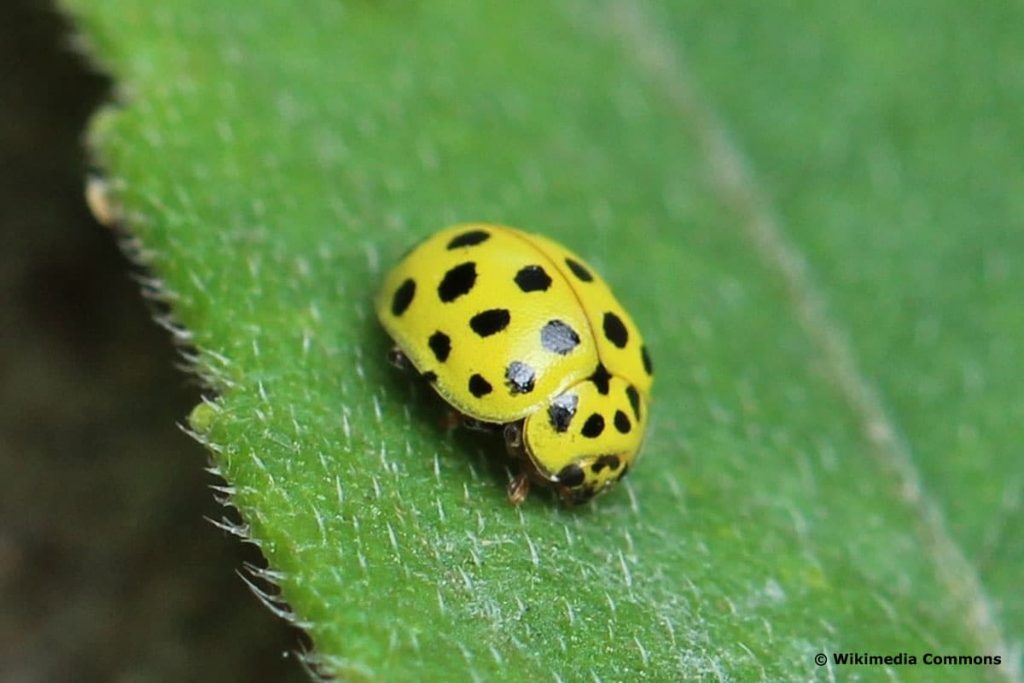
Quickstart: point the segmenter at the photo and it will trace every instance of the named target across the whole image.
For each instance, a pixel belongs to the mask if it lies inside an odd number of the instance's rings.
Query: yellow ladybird
[[[516,505],[526,497],[531,482],[554,487],[567,502],[580,503],[605,490],[624,476],[638,454],[646,428],[652,375],[651,361],[638,329],[602,279],[580,257],[547,238],[508,227],[486,224],[465,224],[443,229],[416,246],[387,276],[374,302],[378,318],[397,346],[391,355],[396,364],[414,366],[471,426],[502,428],[508,451],[522,468],[509,487],[509,499]]]

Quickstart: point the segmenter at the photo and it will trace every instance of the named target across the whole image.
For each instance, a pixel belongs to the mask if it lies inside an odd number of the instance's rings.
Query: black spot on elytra
[[[606,338],[619,348],[624,348],[628,341],[628,331],[621,319],[615,313],[609,312],[605,312],[603,320],[603,330]]]
[[[493,388],[491,384],[479,374],[473,374],[470,378],[468,384],[469,391],[477,398],[481,398],[486,395],[492,392]]]
[[[411,278],[405,280],[394,292],[391,305],[392,314],[397,317],[402,315],[407,309],[415,296],[416,284]]]
[[[603,432],[605,425],[603,417],[597,413],[592,413],[587,419],[581,431],[582,435],[588,438],[597,438]]]
[[[645,370],[648,375],[653,375],[653,368],[651,359],[647,349],[646,345],[642,345],[641,350],[643,365]]]
[[[578,464],[573,463],[560,470],[556,476],[559,483],[565,486],[572,487],[578,486],[583,483],[585,476],[583,471]]]
[[[421,377],[427,381],[427,382],[432,383],[437,380],[437,375],[432,371],[427,371],[422,373]]]
[[[490,336],[504,330],[508,325],[510,321],[510,312],[506,309],[490,309],[479,313],[473,316],[470,321],[470,326],[476,334],[482,337]]]
[[[531,392],[534,388],[535,376],[535,372],[532,367],[520,361],[512,361],[508,366],[506,370],[506,382],[511,394],[523,394]]]
[[[466,294],[473,288],[477,276],[475,262],[465,262],[450,269],[446,273],[438,287],[438,296],[442,302],[449,303]]]
[[[595,387],[601,395],[607,395],[609,392],[609,384],[611,377],[604,365],[599,362],[597,367],[590,377],[589,380],[594,383]]]
[[[578,262],[571,258],[566,258],[565,261],[567,265],[576,277],[580,280],[586,282],[590,282],[593,280],[593,276],[588,269]]]
[[[640,398],[638,392],[634,386],[631,385],[626,388],[626,394],[635,416],[636,420],[641,420]]]
[[[448,335],[440,331],[436,331],[428,340],[428,344],[438,362],[445,362],[449,356],[451,349],[451,341]]]
[[[556,432],[562,433],[567,431],[576,412],[579,400],[577,394],[563,394],[556,397],[549,406],[548,411],[549,419],[552,426]]]
[[[446,249],[453,250],[462,247],[475,246],[489,239],[491,233],[481,230],[471,230],[454,237],[448,244]]]
[[[613,420],[615,427],[620,433],[625,434],[630,432],[632,425],[627,415],[622,410],[617,410]]]
[[[514,279],[518,287],[524,292],[545,291],[550,287],[552,280],[540,265],[529,265],[519,270]]]
[[[545,324],[541,331],[541,342],[543,347],[549,351],[562,355],[570,353],[580,342],[580,337],[572,327],[560,320],[552,320]]]
[[[616,455],[605,455],[600,457],[591,464],[591,471],[595,474],[597,474],[607,467],[614,471],[618,469],[621,463],[620,458]]]

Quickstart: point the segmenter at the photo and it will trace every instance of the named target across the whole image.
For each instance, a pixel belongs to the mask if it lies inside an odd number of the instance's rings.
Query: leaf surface
[[[890,20],[881,9],[821,3],[811,10],[742,3],[359,2],[177,1],[67,1],[97,55],[120,80],[125,105],[97,119],[91,138],[122,211],[197,353],[196,368],[219,394],[191,416],[297,620],[309,630],[323,669],[357,680],[528,680],[831,679],[851,674],[905,680],[1019,680],[1021,521],[1021,395],[1021,163],[1008,141],[1020,140],[1022,123],[1008,114],[1021,100],[1020,50],[997,4],[971,8],[968,30],[956,9]],[[582,254],[602,271],[649,340],[656,370],[652,426],[643,458],[620,489],[583,509],[567,510],[540,494],[516,510],[505,504],[501,443],[484,435],[445,432],[443,407],[429,389],[393,371],[370,302],[383,273],[412,243],[442,226],[479,219],[539,230]],[[816,652],[1001,654],[1000,667],[816,666]]]

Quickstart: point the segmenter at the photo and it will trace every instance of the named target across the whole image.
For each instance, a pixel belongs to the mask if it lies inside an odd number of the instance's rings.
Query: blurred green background
[[[222,516],[207,487],[214,479],[203,472],[207,453],[175,427],[198,397],[198,389],[175,366],[177,358],[167,333],[153,323],[111,234],[92,220],[81,197],[85,165],[81,138],[86,119],[107,94],[111,85],[74,54],[69,26],[46,2],[6,1],[0,27],[0,411],[0,681],[146,681],[306,679],[289,653],[300,646],[299,637],[260,605],[234,572],[246,561],[259,563],[259,555],[202,519]]]

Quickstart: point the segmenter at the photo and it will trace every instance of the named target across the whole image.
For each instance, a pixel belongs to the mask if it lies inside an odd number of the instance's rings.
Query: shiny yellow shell
[[[638,453],[646,427],[648,402],[652,381],[650,360],[637,327],[599,276],[577,255],[545,237],[491,224],[465,224],[442,229],[418,245],[387,275],[374,303],[380,322],[408,360],[458,412],[479,422],[514,425],[506,434],[512,455],[523,454],[531,480],[554,486],[570,501],[583,502],[623,476]]]

